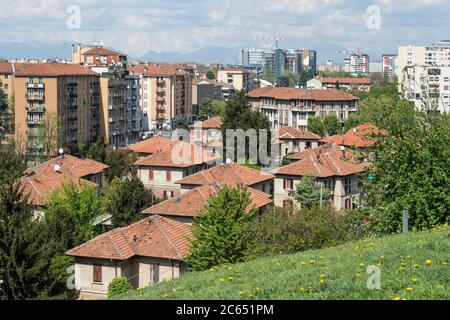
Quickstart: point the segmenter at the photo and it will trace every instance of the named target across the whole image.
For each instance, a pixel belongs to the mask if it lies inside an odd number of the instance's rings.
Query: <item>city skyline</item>
[[[421,45],[447,38],[450,27],[444,23],[448,18],[448,3],[441,0],[417,1],[395,1],[386,0],[366,1],[326,0],[322,1],[300,0],[285,0],[274,3],[269,1],[253,1],[237,2],[233,0],[221,1],[175,1],[168,4],[161,1],[129,1],[125,3],[114,1],[106,5],[98,1],[77,1],[39,0],[29,2],[0,0],[0,25],[3,31],[0,37],[0,42],[23,42],[48,43],[63,46],[63,42],[69,41],[85,43],[99,42],[135,57],[145,56],[149,52],[174,52],[187,53],[207,47],[242,48],[246,47],[271,48],[275,38],[282,38],[280,48],[297,48],[301,47],[315,49],[319,52],[318,62],[346,57],[339,51],[360,49],[380,61],[382,53],[396,53],[398,46],[408,44]],[[65,47],[63,52],[70,52],[70,48]],[[4,49],[2,55],[10,55]],[[433,15],[434,19],[423,18]]]

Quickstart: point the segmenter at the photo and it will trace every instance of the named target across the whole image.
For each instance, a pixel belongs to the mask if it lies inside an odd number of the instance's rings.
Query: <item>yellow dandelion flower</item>
[[[412,280],[412,283],[417,283],[418,279],[416,278],[412,278],[411,282]]]
[[[305,265],[306,264],[303,260],[301,263],[301,265]]]
[[[327,276],[325,274],[321,274],[320,277],[323,278]]]
[[[219,281],[221,282],[225,282],[225,279],[224,278],[220,278]]]
[[[375,264],[377,265],[375,266],[381,267],[382,265],[383,264],[379,262]]]
[[[305,289],[303,287],[298,290],[302,293],[306,292],[305,291]]]
[[[312,259],[308,262],[311,264],[314,264],[315,262],[316,261]]]
[[[419,264],[414,264],[414,268],[419,268]]]
[[[385,259],[385,257],[383,254],[381,257],[380,255],[380,259],[383,259],[381,260]]]
[[[318,258],[321,260],[326,259],[322,256]]]
[[[322,279],[320,281],[321,284],[325,283],[325,281],[326,280]]]
[[[405,290],[409,292],[413,291],[413,288],[409,287],[405,289]]]
[[[246,293],[242,291],[241,290],[240,295],[244,295]]]
[[[366,265],[364,263],[360,263],[360,265],[358,266],[364,267]]]
[[[429,266],[430,265],[432,264],[432,260],[429,259],[425,261],[425,264]]]
[[[397,296],[392,299],[394,300],[401,300],[401,297]]]
[[[444,289],[444,286],[442,285],[437,285],[437,288],[440,289]]]
[[[442,265],[447,266],[449,264],[446,262],[442,262]]]

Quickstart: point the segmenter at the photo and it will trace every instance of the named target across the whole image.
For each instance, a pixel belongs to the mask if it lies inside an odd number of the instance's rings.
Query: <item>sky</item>
[[[360,49],[365,52],[376,54],[396,52],[398,45],[412,44],[421,45],[430,44],[437,40],[450,38],[450,1],[446,0],[241,0],[169,0],[77,0],[0,0],[0,42],[19,41],[23,42],[36,41],[55,43],[66,41],[89,43],[96,41],[138,57],[149,51],[164,52],[170,51],[187,52],[210,46],[231,47],[251,47],[268,48],[273,45],[273,39],[280,38],[280,47],[291,48],[301,48],[310,46],[343,48],[349,51]]]

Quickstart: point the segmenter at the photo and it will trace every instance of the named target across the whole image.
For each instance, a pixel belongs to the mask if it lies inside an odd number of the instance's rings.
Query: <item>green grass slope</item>
[[[351,243],[340,246],[290,255],[263,258],[241,264],[222,266],[203,272],[194,272],[184,275],[179,279],[169,281],[144,289],[139,289],[118,298],[123,299],[186,299],[190,300],[217,299],[275,299],[364,299],[450,299],[450,229],[446,226],[429,231],[397,235]],[[368,290],[367,283],[370,276],[367,272],[367,267],[372,265],[381,267],[381,290]]]

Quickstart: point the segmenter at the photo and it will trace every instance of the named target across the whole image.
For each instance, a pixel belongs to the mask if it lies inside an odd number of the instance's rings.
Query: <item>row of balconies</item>
[[[29,113],[41,113],[45,112],[45,107],[43,106],[39,106],[35,107],[25,107],[26,111]]]
[[[34,93],[26,93],[25,96],[26,99],[29,100],[45,100],[45,96],[42,92],[42,94],[36,93],[38,94]]]

